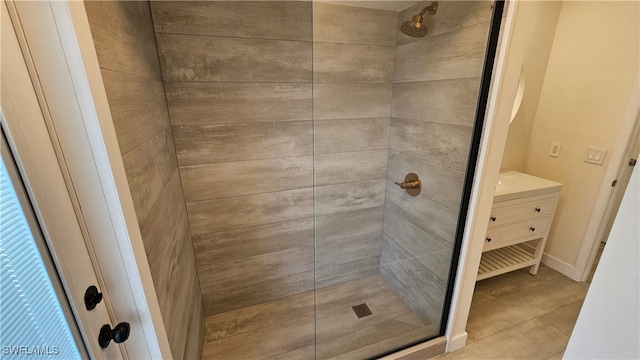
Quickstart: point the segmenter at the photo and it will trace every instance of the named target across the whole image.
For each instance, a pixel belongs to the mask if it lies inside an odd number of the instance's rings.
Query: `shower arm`
[[[438,7],[438,3],[437,2],[433,2],[433,3],[425,7],[418,15],[421,17],[423,17],[428,10],[430,14],[433,15],[437,12]]]

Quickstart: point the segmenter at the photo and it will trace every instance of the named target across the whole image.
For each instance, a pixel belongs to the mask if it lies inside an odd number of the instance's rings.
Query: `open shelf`
[[[523,244],[519,244],[488,251],[483,253],[478,273],[477,280],[481,280],[515,270],[536,264],[536,260],[534,254],[527,250],[527,246]]]

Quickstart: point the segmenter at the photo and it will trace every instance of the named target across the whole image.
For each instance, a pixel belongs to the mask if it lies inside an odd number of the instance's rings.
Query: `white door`
[[[3,25],[12,22],[20,49],[2,50],[2,54],[23,52],[24,60],[19,66],[27,68],[33,84],[31,90],[35,91],[44,121],[27,125],[22,120],[14,121],[7,117],[9,144],[13,146],[24,142],[26,151],[43,141],[49,141],[56,152],[51,161],[57,160],[68,189],[67,194],[76,212],[87,249],[105,297],[104,304],[113,324],[127,321],[130,325],[130,338],[119,346],[123,357],[141,359],[171,359],[171,351],[128,186],[104,91],[99,74],[99,70],[83,3],[78,1],[22,1],[4,0],[0,9],[9,13],[9,20],[3,20]],[[35,140],[32,128],[43,127],[39,139]],[[50,180],[42,178],[33,181],[37,184]],[[18,145],[15,149],[21,157],[21,149]],[[14,86],[9,80],[5,86]],[[41,160],[35,155],[34,162]]]
[[[33,343],[33,330],[23,337],[8,338],[6,332],[2,337],[2,356],[13,354],[32,355],[39,353],[53,354],[64,350],[75,356],[112,359],[123,358],[121,346],[112,341],[104,348],[98,343],[98,336],[103,325],[115,326],[115,322],[107,309],[109,295],[104,290],[86,246],[85,239],[51,140],[10,18],[5,3],[1,5],[0,76],[0,101],[2,130],[8,141],[2,151],[8,182],[16,192],[16,198],[22,198],[20,204],[27,223],[32,223],[29,229],[44,265],[44,281],[51,280],[49,285],[40,284],[38,293],[22,294],[20,298],[34,308],[41,297],[47,295],[45,289],[50,286],[53,308],[57,300],[59,311],[45,310],[42,314],[59,318],[59,327],[68,329],[67,342],[63,341],[65,337]],[[91,311],[86,308],[84,299],[86,289],[93,285],[104,297]],[[8,268],[1,279],[3,290],[18,281]],[[4,265],[5,244],[9,244],[7,235],[3,235],[0,243]],[[4,310],[10,305],[8,301],[1,304],[3,314],[15,313]],[[17,327],[27,325],[19,322],[13,325]],[[2,325],[10,325],[4,317]]]
[[[611,230],[624,194],[629,182],[633,169],[636,164],[640,150],[640,113],[636,118],[636,122],[626,148],[623,160],[624,161],[619,170],[616,178],[612,184],[614,188],[609,200],[602,225],[604,229],[600,231],[600,239],[602,243],[606,243]]]

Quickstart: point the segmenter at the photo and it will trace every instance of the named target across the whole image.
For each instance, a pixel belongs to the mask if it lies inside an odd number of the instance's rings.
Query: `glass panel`
[[[441,335],[443,313],[479,90],[492,11],[491,1],[440,1],[437,6],[424,1],[403,10],[397,1],[379,1],[347,4],[313,3],[314,202],[316,254],[316,358],[373,358]],[[423,20],[414,17],[423,11]]]
[[[7,168],[14,164],[5,164],[4,153],[0,171],[0,339],[2,357],[13,358],[27,358],[32,359],[53,357],[63,359],[81,359],[79,350],[62,307],[67,306],[66,299],[59,297],[59,284],[51,281],[57,282],[56,274],[51,272],[52,267],[46,253],[42,253],[44,245],[35,224],[30,208],[23,208],[21,183],[15,183],[16,179],[11,177]]]

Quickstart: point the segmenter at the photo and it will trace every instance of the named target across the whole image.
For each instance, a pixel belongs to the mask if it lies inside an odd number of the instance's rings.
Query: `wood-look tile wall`
[[[315,178],[316,248],[316,287],[319,288],[379,273],[383,210],[385,193],[395,52],[397,12],[314,2],[313,9],[314,140],[315,144],[314,172]]]
[[[204,309],[207,315],[218,314],[314,289],[312,54],[312,6],[310,2],[274,1],[220,1],[164,2],[151,3],[176,151],[196,255],[197,268],[202,288]]]
[[[174,147],[174,143],[166,103],[150,9],[148,2],[91,2],[85,3],[110,108],[140,229],[171,349],[174,358],[200,358],[204,333],[204,313],[187,215]]]
[[[472,131],[491,13],[490,1],[446,1],[440,1],[437,14],[424,16],[429,32],[424,39],[411,38],[398,31],[394,77],[390,141],[381,258],[380,274],[388,283],[422,319],[439,327],[442,312],[466,166]],[[412,197],[394,185],[393,181],[401,181],[408,172],[415,172],[421,178],[423,185],[421,195]],[[397,20],[398,26],[420,11],[428,2],[421,2],[401,12]]]
[[[400,13],[309,1],[166,1],[156,2],[88,2],[87,7],[127,175],[175,358],[199,358],[204,314],[213,315],[379,273],[423,320],[439,325],[490,18],[490,1],[441,1],[438,15],[425,17],[430,34],[424,39],[409,38],[397,31],[399,25],[427,5],[422,2]],[[421,196],[411,197],[393,185],[409,172],[417,172],[424,184]]]

